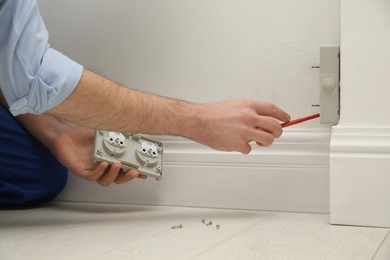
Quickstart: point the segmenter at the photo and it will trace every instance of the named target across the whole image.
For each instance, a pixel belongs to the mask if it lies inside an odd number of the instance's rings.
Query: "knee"
[[[35,183],[36,185],[36,190],[37,194],[36,195],[37,199],[34,200],[34,203],[38,203],[41,204],[46,203],[54,199],[64,188],[67,182],[68,176],[68,170],[55,160],[54,164],[49,167],[44,173],[38,174],[39,178],[38,177]]]
[[[42,204],[51,200],[61,192],[65,185],[67,180],[67,169],[60,164],[50,151],[30,135],[4,107],[0,106],[0,146],[0,206],[27,206],[33,204]]]
[[[55,198],[64,188],[66,184],[68,176],[68,170],[57,162],[50,162],[47,168],[38,172],[34,171],[34,172],[27,171],[22,173],[20,171],[16,176],[14,171],[12,175],[7,177],[2,174],[0,182],[0,206],[7,207],[24,207],[39,206],[49,202]]]

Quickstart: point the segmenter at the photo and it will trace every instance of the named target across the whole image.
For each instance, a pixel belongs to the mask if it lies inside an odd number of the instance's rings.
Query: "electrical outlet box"
[[[339,46],[333,45],[322,45],[320,48],[320,124],[330,124],[335,125],[339,122],[340,112],[340,50]]]
[[[120,162],[124,171],[131,169],[137,169],[140,173],[150,177],[156,178],[158,180],[163,177],[163,143],[154,139],[136,134],[105,131],[99,130],[95,130],[95,142],[93,156],[94,162],[100,162],[105,161],[111,163]]]

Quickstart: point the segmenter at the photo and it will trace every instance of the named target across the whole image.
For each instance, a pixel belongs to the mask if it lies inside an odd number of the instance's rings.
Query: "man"
[[[262,146],[268,146],[283,133],[279,121],[287,122],[290,118],[288,114],[273,104],[250,100],[234,100],[216,103],[198,104],[162,97],[126,88],[85,69],[80,65],[48,46],[48,34],[35,1],[11,0],[0,0],[0,85],[1,89],[0,100],[2,106],[0,110],[0,206],[28,206],[41,204],[51,200],[61,191],[66,182],[68,168],[82,178],[107,186],[113,183],[124,183],[137,177],[145,179],[136,169],[121,174],[121,164],[109,165],[105,162],[95,164],[91,161],[94,128],[112,131],[181,136],[222,151],[236,151],[246,154],[252,149],[249,143],[253,141]],[[77,127],[65,124],[61,119],[74,123]]]

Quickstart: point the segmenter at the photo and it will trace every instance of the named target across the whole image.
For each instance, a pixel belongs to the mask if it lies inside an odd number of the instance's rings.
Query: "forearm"
[[[285,122],[289,120],[290,116],[278,107],[272,104],[253,100],[235,100],[216,103],[200,104],[194,104],[183,101],[167,98],[128,89],[88,71],[84,71],[79,84],[67,99],[47,112],[51,115],[64,119],[82,126],[104,130],[123,132],[150,134],[173,135],[185,137],[218,150],[231,151],[239,151],[243,153],[249,153],[251,149],[249,143],[253,141],[262,146],[269,146],[278,137],[282,134],[282,128],[278,120]]]
[[[85,70],[81,79],[78,85],[72,94],[61,104],[48,111],[49,114],[62,118],[83,126],[105,130],[151,134],[176,135],[187,137],[192,137],[191,129],[195,129],[197,116],[196,105],[186,102],[145,93],[129,89],[119,85],[96,74]]]
[[[53,145],[57,136],[61,133],[65,132],[69,126],[64,123],[56,118],[47,114],[41,114],[37,115],[31,114],[24,114],[16,117],[19,122],[26,128],[29,133],[33,136],[47,148],[52,151]]]

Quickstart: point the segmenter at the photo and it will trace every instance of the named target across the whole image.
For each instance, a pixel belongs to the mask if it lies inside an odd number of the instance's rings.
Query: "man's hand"
[[[53,153],[61,163],[75,174],[87,180],[96,182],[103,186],[107,186],[113,183],[119,184],[127,182],[137,177],[142,179],[146,179],[146,176],[142,175],[136,170],[131,170],[125,173],[121,171],[121,163],[115,163],[110,166],[107,162],[93,163],[92,158],[92,154],[94,142],[94,130],[87,128],[75,126],[68,126],[66,130],[56,135],[51,142],[51,148]]]
[[[280,137],[282,133],[282,128],[279,121],[286,122],[290,120],[290,116],[274,104],[244,99],[246,100],[235,100],[216,103],[212,103],[200,105],[197,109],[198,121],[198,125],[194,126],[190,138],[198,142],[209,146],[214,149],[226,151],[238,151],[245,154],[249,153],[251,150],[250,142],[255,142],[261,146],[270,146],[274,141],[274,139]]]

